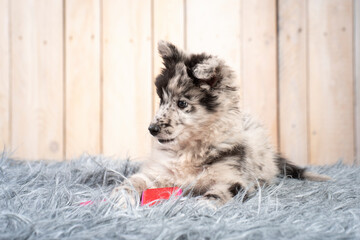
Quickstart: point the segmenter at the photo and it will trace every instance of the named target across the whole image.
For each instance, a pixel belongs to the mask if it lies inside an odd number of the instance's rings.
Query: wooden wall
[[[157,53],[156,44],[159,39],[168,40],[189,51],[201,52],[206,51],[224,58],[237,74],[241,88],[243,108],[263,121],[269,130],[273,143],[292,160],[299,164],[331,164],[341,159],[347,163],[359,162],[360,154],[360,0],[20,0],[0,0],[0,145],[13,152],[14,157],[33,159],[68,159],[84,153],[101,154],[108,156],[142,158],[151,151],[151,139],[146,129],[158,105],[158,100],[154,93],[153,80],[162,65]]]

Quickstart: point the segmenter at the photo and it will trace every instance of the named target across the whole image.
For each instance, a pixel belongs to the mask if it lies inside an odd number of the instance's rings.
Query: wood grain
[[[278,36],[279,46],[278,52],[279,76],[279,129],[280,151],[293,162],[299,165],[303,166],[307,164],[308,157],[307,134],[307,41],[307,29],[306,22],[307,10],[306,1],[288,0],[281,0],[278,2],[279,30]]]
[[[254,0],[252,1],[243,1],[242,11],[243,13],[243,57],[243,100],[245,110],[249,112],[257,118],[261,120],[269,131],[272,141],[276,146],[278,143],[278,127],[277,94],[277,52],[276,9],[276,0]]]
[[[310,124],[309,128],[310,144],[310,163],[315,164],[327,164],[342,160],[346,163],[353,163],[354,159],[354,104],[353,57],[353,1],[349,0],[317,0],[319,1],[308,1],[309,51],[309,110]]]
[[[158,53],[157,44],[159,40],[165,40],[170,42],[182,49],[185,49],[185,0],[154,0],[153,9],[153,82],[163,66],[161,58]],[[154,114],[158,110],[159,100],[153,85],[153,94],[154,98],[153,103]]]
[[[238,77],[238,84],[241,85],[240,76],[242,75],[241,68],[241,53],[241,1],[235,0],[230,0],[226,1],[218,0],[209,1],[205,0],[193,0],[187,1],[186,10],[186,41],[189,52],[197,53],[206,52],[215,55],[225,60],[228,65],[233,69]]]
[[[9,106],[10,96],[10,86],[9,63],[10,59],[9,32],[9,0],[0,0],[0,63],[0,124],[0,152],[4,149],[10,150],[10,110]]]
[[[355,5],[354,9],[355,17],[355,32],[354,37],[355,35],[355,45],[354,43],[355,49],[355,81],[356,91],[355,89],[356,97],[356,109],[355,124],[356,132],[355,130],[356,136],[356,155],[355,162],[360,165],[360,0],[356,0],[354,1]]]
[[[104,46],[103,65],[104,81],[103,136],[104,154],[108,155],[129,156],[133,158],[142,158],[150,153],[150,136],[147,129],[151,120],[152,112],[152,78],[151,71],[151,8],[150,1],[132,0],[119,1],[113,0],[105,0],[103,7],[103,42]]]
[[[71,158],[86,152],[90,154],[96,154],[100,153],[100,0],[90,0],[86,1],[80,0],[68,0],[66,3],[65,19],[66,17],[66,115],[66,157]]]
[[[11,17],[11,66],[12,86],[11,90],[12,104],[12,116],[11,120],[12,130],[11,135],[12,143],[12,147],[16,150],[14,156],[30,159],[58,159],[62,158],[63,150],[63,103],[63,48],[62,39],[63,19],[62,0],[49,1],[45,0],[38,1],[18,0],[10,1]]]

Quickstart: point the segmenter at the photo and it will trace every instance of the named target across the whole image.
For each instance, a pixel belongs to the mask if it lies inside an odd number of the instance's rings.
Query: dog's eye
[[[177,104],[179,108],[181,108],[182,109],[187,107],[188,105],[188,103],[184,101],[180,100],[179,100]]]

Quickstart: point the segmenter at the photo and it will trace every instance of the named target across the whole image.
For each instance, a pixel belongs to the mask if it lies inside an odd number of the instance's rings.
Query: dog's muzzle
[[[149,128],[147,129],[150,131],[151,135],[156,136],[160,131],[160,127],[158,125],[154,124],[150,124]]]

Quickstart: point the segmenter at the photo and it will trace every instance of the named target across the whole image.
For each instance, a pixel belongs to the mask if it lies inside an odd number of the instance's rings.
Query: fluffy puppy
[[[117,197],[122,190],[130,191],[134,190],[140,193],[147,188],[168,187],[179,187],[190,186],[193,193],[200,195],[204,198],[213,200],[220,204],[226,203],[240,191],[253,192],[257,186],[272,184],[278,175],[288,176],[299,179],[305,179],[321,181],[329,179],[328,177],[311,173],[290,163],[279,155],[269,141],[264,127],[242,112],[239,102],[240,98],[233,71],[219,58],[206,54],[187,54],[170,43],[160,41],[157,46],[163,61],[164,67],[155,82],[157,93],[160,99],[160,107],[149,127],[150,133],[157,139],[151,159],[144,163],[139,173],[132,176],[120,186],[113,190],[112,196]]]

